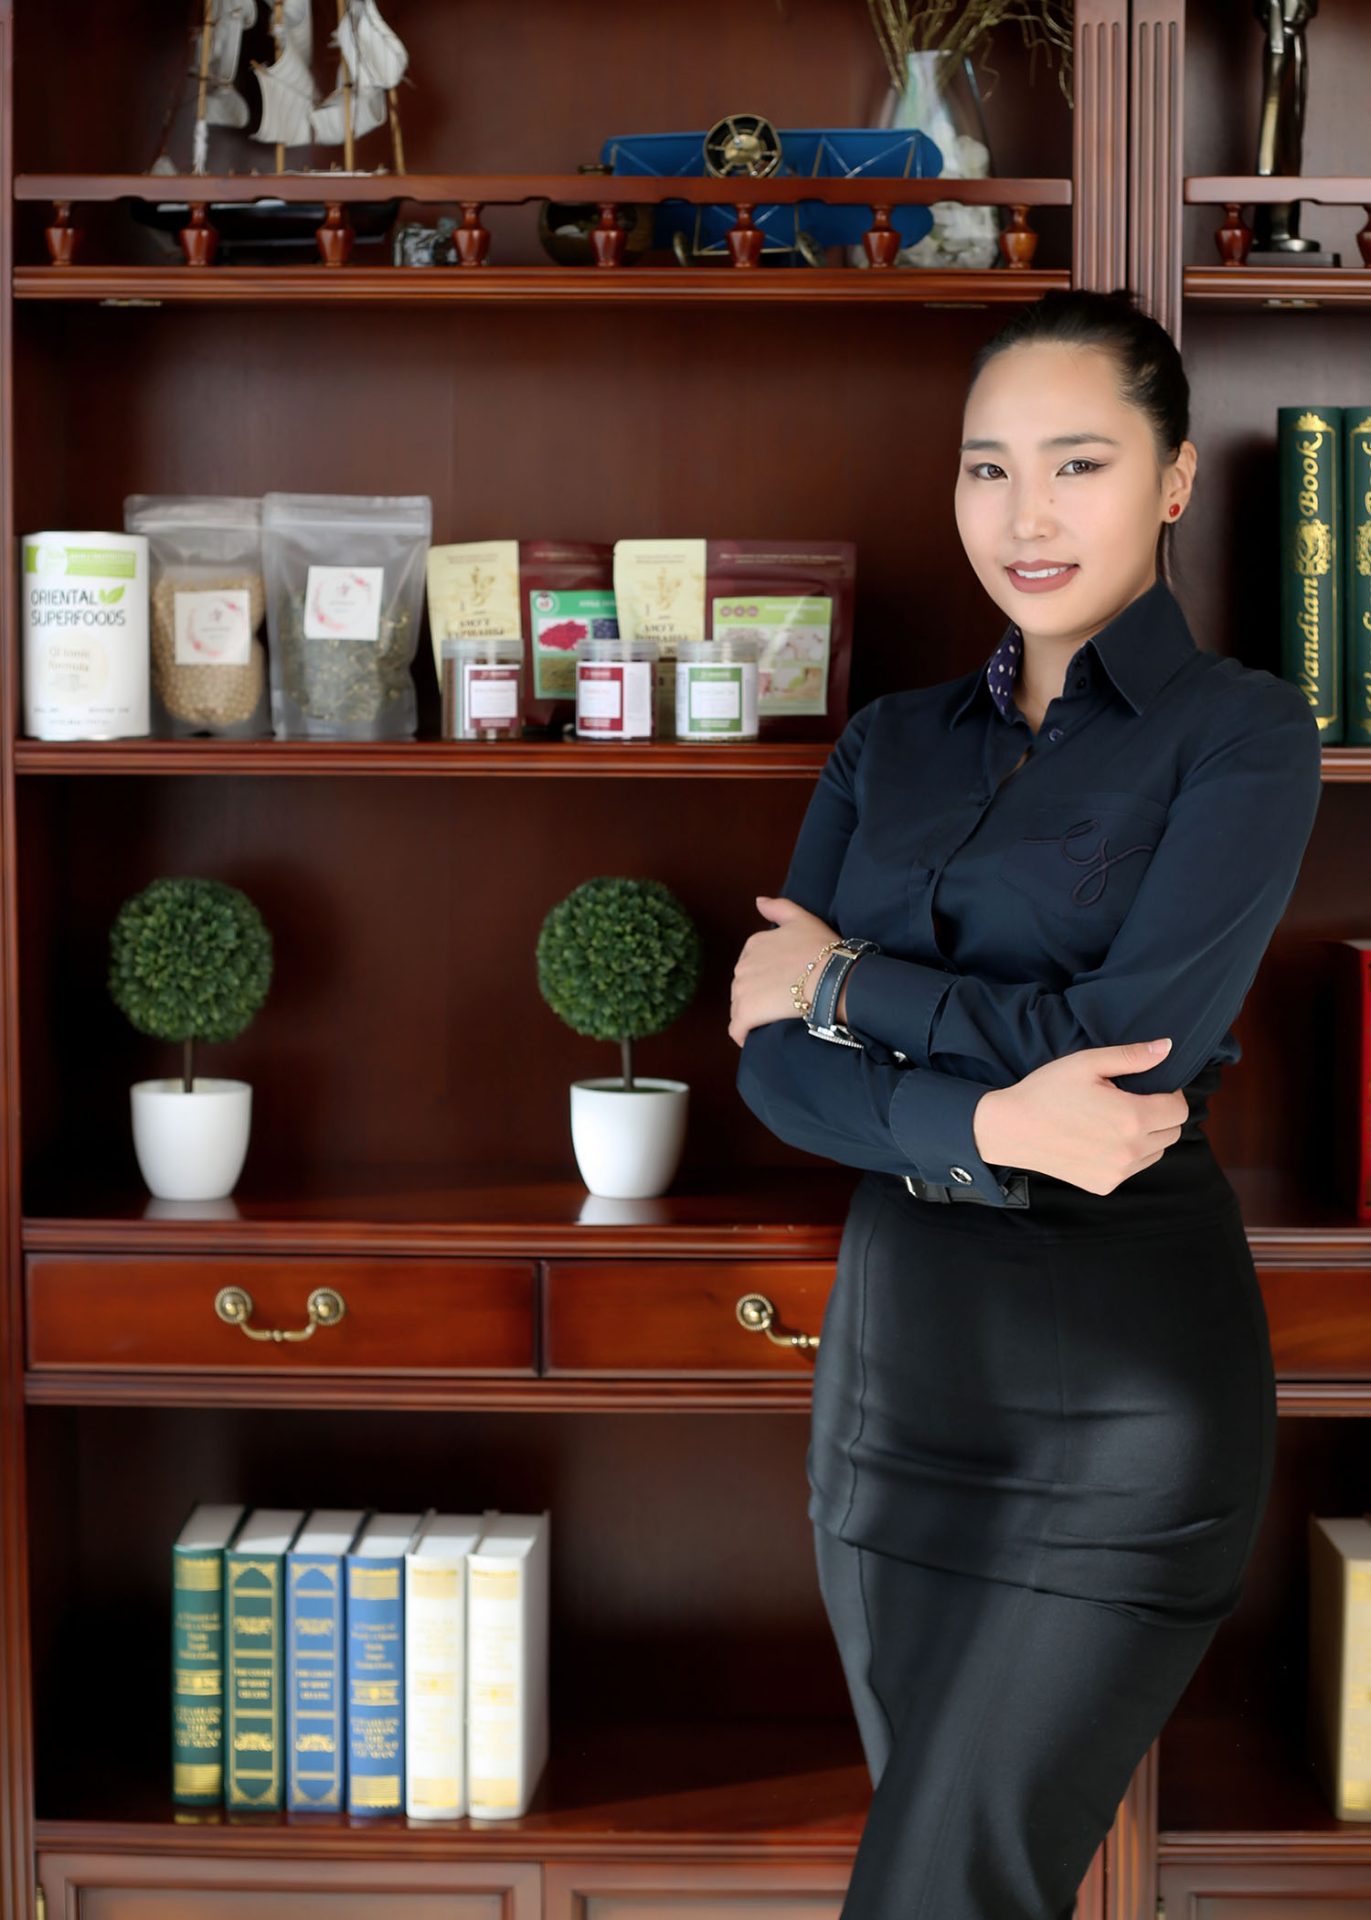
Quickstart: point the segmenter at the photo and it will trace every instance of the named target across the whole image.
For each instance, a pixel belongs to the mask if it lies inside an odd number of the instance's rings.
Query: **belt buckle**
[[[928,1182],[917,1176],[904,1176],[907,1188],[914,1197],[927,1201],[949,1203],[951,1199],[950,1191],[945,1184]]]

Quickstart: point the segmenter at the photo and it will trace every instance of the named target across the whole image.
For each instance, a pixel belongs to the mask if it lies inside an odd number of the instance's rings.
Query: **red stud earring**
[[[1173,504],[1169,510],[1172,517],[1175,517],[1180,512],[1180,508],[1178,504]]]

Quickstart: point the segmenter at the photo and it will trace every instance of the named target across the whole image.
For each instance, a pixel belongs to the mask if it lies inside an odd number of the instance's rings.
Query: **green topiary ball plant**
[[[156,880],[123,904],[111,929],[108,986],[113,1000],[137,1030],[156,1039],[183,1044],[183,1091],[193,1092],[193,1046],[196,1041],[215,1043],[233,1040],[249,1025],[265,1000],[273,969],[273,942],[257,908],[241,890],[212,879],[167,877]]]
[[[584,882],[549,911],[539,931],[536,954],[539,990],[547,1005],[576,1033],[620,1043],[624,1090],[633,1090],[632,1041],[661,1032],[683,1012],[695,995],[700,972],[701,941],[693,920],[671,890],[660,881],[601,876]]]

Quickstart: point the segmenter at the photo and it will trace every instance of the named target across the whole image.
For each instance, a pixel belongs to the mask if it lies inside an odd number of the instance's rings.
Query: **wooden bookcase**
[[[1056,285],[1136,285],[1185,346],[1202,461],[1175,582],[1202,645],[1280,670],[1271,575],[1277,405],[1363,400],[1371,272],[1275,276],[1219,265],[1212,235],[1228,199],[1251,200],[1261,51],[1249,7],[1201,0],[1077,0],[1075,108],[1007,33],[986,105],[1002,205],[1026,204],[1040,242],[1031,269],[978,274],[551,266],[535,242],[538,197],[585,198],[573,171],[612,132],[703,126],[741,106],[800,127],[868,120],[882,75],[862,0],[709,0],[632,9],[583,0],[394,0],[418,84],[404,96],[410,218],[478,202],[493,243],[479,270],[170,263],[120,198],[151,158],[188,11],[173,0],[0,0],[4,659],[0,764],[3,1311],[0,1315],[0,1909],[15,1920],[298,1915],[330,1920],[739,1914],[837,1916],[870,1792],[814,1573],[804,1478],[811,1360],[740,1319],[739,1301],[764,1295],[782,1334],[818,1331],[853,1173],[777,1143],[736,1098],[726,987],[759,890],[777,889],[824,748],[446,748],[422,654],[420,741],[370,748],[198,742],[55,746],[20,739],[15,534],[51,526],[118,527],[128,491],[428,492],[437,538],[730,534],[853,537],[860,549],[852,702],[964,672],[1002,631],[957,549],[952,458],[971,353],[1012,304]],[[1327,940],[1365,931],[1365,752],[1329,747],[1324,802],[1298,889],[1241,1017],[1244,1057],[1217,1101],[1209,1132],[1240,1193],[1273,1327],[1283,1415],[1277,1480],[1244,1597],[1138,1775],[1080,1890],[1077,1920],[1178,1920],[1300,1920],[1327,1901],[1371,1902],[1371,1831],[1332,1819],[1313,1790],[1302,1743],[1306,1515],[1362,1510],[1371,1486],[1371,1246],[1340,1177]],[[193,1500],[553,1510],[552,1759],[533,1810],[517,1822],[175,1817],[168,1796],[168,1543]],[[234,1204],[183,1218],[148,1204],[130,1150],[126,1084],[160,1067],[115,1014],[103,987],[108,922],[128,891],[169,872],[208,871],[249,889],[277,936],[277,977],[265,1012],[222,1065],[255,1085],[254,1145]],[[551,902],[597,872],[657,874],[690,904],[708,954],[699,1000],[640,1064],[692,1082],[691,1140],[673,1193],[625,1212],[589,1203],[569,1152],[566,1083],[607,1067],[537,996],[532,942]],[[1333,191],[1304,221],[1356,263],[1370,21],[1361,0],[1324,0],[1314,31],[1306,168]],[[320,1278],[348,1297],[349,1317],[302,1348],[255,1347],[213,1316],[219,1286],[246,1284],[266,1324],[291,1325]],[[60,201],[83,236],[73,264],[53,265],[44,238]]]

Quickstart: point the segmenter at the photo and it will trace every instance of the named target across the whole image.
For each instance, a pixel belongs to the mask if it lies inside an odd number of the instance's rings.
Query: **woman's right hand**
[[[1132,1094],[1114,1086],[1110,1077],[1143,1071],[1167,1056],[1151,1052],[1148,1042],[1083,1049],[1045,1064],[1011,1087],[988,1090],[974,1110],[973,1132],[977,1148],[986,1163],[1048,1174],[1094,1194],[1105,1196],[1138,1171],[1156,1162],[1179,1137],[1190,1110],[1183,1091]]]

